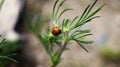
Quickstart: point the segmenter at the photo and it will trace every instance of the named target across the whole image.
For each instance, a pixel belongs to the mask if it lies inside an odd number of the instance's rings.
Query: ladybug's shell
[[[58,36],[61,32],[61,29],[58,27],[53,27],[52,32],[52,33],[54,36]]]

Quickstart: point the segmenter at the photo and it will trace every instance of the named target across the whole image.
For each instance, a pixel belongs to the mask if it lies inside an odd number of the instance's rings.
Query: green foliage
[[[60,0],[56,0],[53,7],[52,17],[53,21],[54,27],[58,27],[62,28],[61,29],[62,33],[60,35],[56,36],[55,36],[52,34],[48,23],[44,24],[45,23],[43,18],[41,17],[36,17],[38,18],[33,22],[37,22],[35,23],[30,23],[30,20],[29,23],[26,25],[29,27],[30,31],[31,31],[37,36],[39,40],[43,45],[50,57],[52,62],[52,66],[50,67],[55,67],[59,64],[61,60],[61,56],[64,51],[68,49],[67,46],[69,42],[74,41],[81,47],[86,51],[88,52],[88,50],[82,45],[85,44],[92,44],[93,42],[94,41],[84,40],[82,39],[93,34],[90,33],[90,30],[81,30],[80,28],[87,23],[93,19],[100,17],[101,16],[95,16],[96,13],[99,12],[104,5],[103,5],[99,7],[95,10],[92,13],[92,10],[95,5],[97,1],[97,0],[93,3],[88,5],[87,8],[86,8],[81,16],[82,17],[77,16],[71,20],[72,19],[63,19],[62,25],[61,27],[59,25],[60,19],[62,15],[66,12],[73,9],[68,8],[62,9],[64,10],[60,12],[60,8],[61,8],[65,1],[66,0],[63,0],[59,3]],[[57,50],[55,49],[57,46]],[[37,20],[37,19],[41,19],[39,20]],[[42,27],[45,26],[44,28]]]
[[[4,67],[11,62],[19,63],[17,61],[13,59],[13,56],[17,55],[15,53],[19,48],[20,50],[20,45],[18,44],[19,42],[18,41],[12,42],[7,41],[4,37],[4,39],[1,38],[2,41],[0,43],[0,67]]]
[[[104,47],[101,51],[102,57],[106,60],[111,61],[115,61],[120,59],[120,53],[116,52],[112,49],[111,49],[106,46],[104,46]]]
[[[1,8],[5,0],[2,0],[0,3],[0,11],[1,9]]]
[[[17,41],[13,42],[6,41],[5,37],[4,40],[0,34],[1,39],[0,40],[1,40],[0,45],[0,67],[5,67],[6,65],[7,64],[11,62],[19,63],[17,61],[12,58],[12,57],[16,55],[16,54],[13,53],[18,50],[20,47],[21,46],[19,46]],[[0,3],[0,11],[1,9],[1,8],[5,0],[2,0]]]

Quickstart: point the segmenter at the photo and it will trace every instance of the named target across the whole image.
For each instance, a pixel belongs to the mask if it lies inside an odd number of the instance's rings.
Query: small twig
[[[61,57],[62,53],[66,47],[67,46],[67,42],[66,41],[61,49],[61,51],[58,57],[59,59]]]

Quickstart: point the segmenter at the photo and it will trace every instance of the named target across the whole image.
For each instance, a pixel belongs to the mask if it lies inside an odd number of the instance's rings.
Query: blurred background
[[[31,20],[33,20],[29,23],[34,22],[35,18],[43,18],[44,20],[41,19],[41,23],[43,21],[50,22],[48,23],[52,24],[51,14],[52,12],[52,8],[55,0],[5,0],[2,6],[0,13],[0,34],[4,36],[9,41],[18,41],[18,40],[23,43],[21,44],[16,44],[23,46],[16,51],[14,52],[18,54],[15,57],[19,64],[12,63],[5,65],[8,67],[49,67],[50,61],[50,59],[43,47],[39,42],[35,36],[30,32],[29,31],[26,25],[26,21],[27,23],[29,19]],[[102,17],[93,20],[89,23],[84,26],[83,29],[91,29],[93,35],[88,38],[89,39],[95,41],[93,44],[88,45],[84,45],[88,50],[89,52],[87,53],[80,47],[73,44],[77,44],[73,42],[71,45],[67,46],[71,49],[68,51],[64,52],[62,56],[63,60],[62,61],[58,66],[59,67],[120,67],[120,40],[119,42],[120,36],[120,0],[98,0],[98,2],[94,8],[94,9],[101,5],[105,3],[106,4],[105,6],[97,15],[101,16]],[[65,4],[63,5],[61,9],[66,8],[72,8],[75,10],[66,13],[62,16],[61,20],[64,18],[72,18],[76,16],[80,16],[84,10],[87,5],[94,2],[94,0],[66,0]]]

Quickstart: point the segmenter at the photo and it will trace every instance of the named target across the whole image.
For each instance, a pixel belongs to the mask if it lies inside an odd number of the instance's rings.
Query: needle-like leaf
[[[94,6],[96,4],[97,0],[95,0],[93,4],[89,7],[87,12],[85,16],[84,17],[85,19],[86,17],[90,12]]]
[[[13,59],[6,56],[0,56],[0,59],[12,61],[16,63],[19,63],[17,61]]]
[[[70,26],[72,26],[70,28],[71,31],[74,28],[74,24],[76,24],[74,23],[76,19],[77,20],[78,16],[75,17],[73,20],[71,21]],[[74,23],[74,24],[73,24]],[[72,24],[73,24],[73,25]]]
[[[73,39],[78,45],[79,43],[79,47],[80,45],[87,53],[88,51],[78,40],[74,39]]]
[[[94,34],[85,34],[85,35],[75,38],[78,39],[88,36],[92,35]]]
[[[0,45],[4,44],[4,43],[6,39],[5,37],[0,43]]]
[[[93,19],[100,17],[101,16],[94,16],[96,17],[91,17],[86,19],[79,24],[74,27],[76,28],[81,27],[83,25],[87,23]]]
[[[105,4],[104,4],[101,6],[88,16],[87,19],[93,16],[102,9],[103,6],[104,8]]]
[[[90,6],[90,4],[89,4],[84,11],[78,21],[79,23],[85,15],[88,10]]]
[[[5,0],[2,0],[0,4],[0,11],[1,9],[3,4]]]
[[[89,44],[91,44],[95,41],[80,41],[80,43]]]
[[[66,0],[62,0],[62,1],[59,5],[55,13],[56,18],[58,13],[58,12],[60,8],[63,4],[65,1]]]
[[[73,9],[67,8],[63,10],[58,17],[59,20],[60,18],[63,14],[64,13],[70,10],[74,10]]]
[[[75,32],[86,33],[90,33],[91,30],[78,30]]]
[[[53,13],[52,14],[54,20],[55,17],[55,9],[57,4],[59,0],[56,0],[53,7]]]

